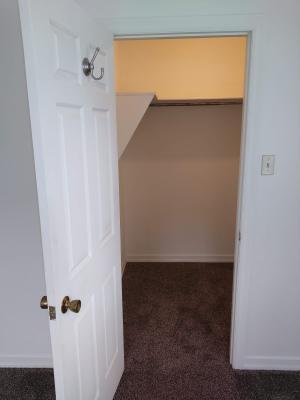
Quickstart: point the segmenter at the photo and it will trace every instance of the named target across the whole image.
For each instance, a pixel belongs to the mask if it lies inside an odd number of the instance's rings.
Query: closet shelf
[[[242,98],[220,99],[174,99],[170,100],[166,99],[157,99],[155,96],[153,100],[150,104],[150,107],[176,106],[195,106],[224,105],[228,105],[243,104],[243,100]]]

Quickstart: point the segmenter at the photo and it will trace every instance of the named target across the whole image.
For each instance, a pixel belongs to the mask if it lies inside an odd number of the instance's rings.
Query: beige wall
[[[242,98],[243,96],[247,40],[245,37],[213,37],[209,38],[200,38],[137,40],[119,40],[115,42],[116,78],[116,87],[118,92],[155,92],[159,99],[187,99],[200,98],[205,99],[228,98]]]
[[[127,260],[179,260],[227,261],[232,259],[234,246],[235,219],[237,194],[242,105],[218,106],[168,107],[150,108],[146,113],[120,161],[123,222],[125,241],[124,246]]]

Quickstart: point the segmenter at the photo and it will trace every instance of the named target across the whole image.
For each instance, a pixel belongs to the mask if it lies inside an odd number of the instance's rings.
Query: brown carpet
[[[232,264],[171,263],[171,264],[131,263],[126,266],[123,283],[125,347],[125,371],[114,400],[158,400],[167,399],[190,400],[300,400],[300,373],[240,372],[233,371],[229,363],[230,318],[231,314],[232,280]]]
[[[52,369],[22,368],[4,368],[0,370],[0,400],[55,400],[55,394],[53,370]]]
[[[229,337],[231,304],[232,266],[227,264],[131,264],[127,265],[123,280],[125,352],[125,371],[114,400],[294,400],[300,400],[300,373],[260,372],[234,372],[229,365]],[[52,369],[0,369],[0,400],[55,400]]]

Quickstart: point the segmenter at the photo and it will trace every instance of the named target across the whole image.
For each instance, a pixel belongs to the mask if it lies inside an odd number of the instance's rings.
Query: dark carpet
[[[32,369],[28,368],[22,369],[7,368],[3,369],[0,369],[0,400],[55,400],[55,395],[53,371],[52,369]]]
[[[127,265],[123,280],[125,353],[125,370],[114,400],[275,400],[300,400],[300,373],[264,372],[238,372],[231,369],[229,362],[229,348],[232,281],[232,265],[225,264],[171,263],[173,264],[131,263]],[[52,369],[0,369],[0,400],[55,400]]]
[[[230,323],[233,273],[231,264],[172,263],[172,264],[131,263],[127,264],[123,280],[125,352],[125,371],[114,400],[160,400],[164,399],[197,400],[300,400],[300,373],[260,372],[237,372],[232,370],[229,361]]]

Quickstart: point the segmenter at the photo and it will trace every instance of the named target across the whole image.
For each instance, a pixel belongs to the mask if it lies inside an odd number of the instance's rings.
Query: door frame
[[[249,213],[246,193],[250,192],[252,184],[250,175],[253,164],[254,147],[252,129],[253,115],[255,107],[257,65],[258,53],[262,27],[261,14],[252,15],[204,16],[170,18],[166,17],[157,18],[128,18],[111,20],[109,24],[114,34],[114,39],[122,40],[129,39],[139,39],[204,37],[247,36],[247,47],[245,71],[244,94],[242,124],[239,170],[238,199],[237,203],[233,283],[231,321],[230,350],[230,363],[234,369],[241,369],[245,368],[247,333],[246,329],[249,276],[249,269],[246,262],[245,251],[248,245],[246,238],[247,225],[249,220]],[[183,30],[178,30],[178,25],[184,26]]]

